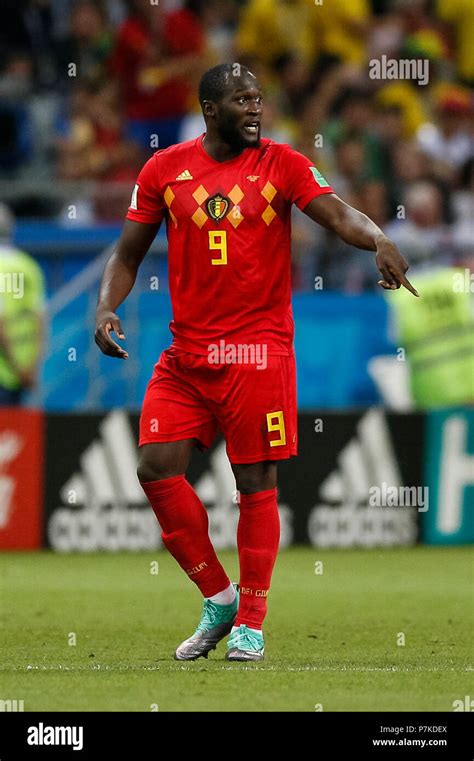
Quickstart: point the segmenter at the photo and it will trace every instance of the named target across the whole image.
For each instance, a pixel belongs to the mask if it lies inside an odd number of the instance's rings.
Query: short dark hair
[[[224,63],[216,66],[206,71],[201,78],[199,85],[199,100],[201,104],[206,100],[217,102],[224,96],[230,85],[232,76],[237,77],[251,73],[247,67],[236,63]]]

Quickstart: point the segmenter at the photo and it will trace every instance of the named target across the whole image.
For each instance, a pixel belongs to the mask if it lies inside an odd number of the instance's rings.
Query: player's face
[[[242,81],[230,92],[223,97],[219,103],[216,115],[216,127],[222,139],[229,144],[239,148],[258,147],[260,143],[260,138],[262,107],[262,92],[253,79],[248,82]]]

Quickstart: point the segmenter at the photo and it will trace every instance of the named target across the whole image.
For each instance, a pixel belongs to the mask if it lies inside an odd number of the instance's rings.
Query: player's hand
[[[394,244],[388,238],[384,238],[377,244],[376,260],[377,266],[383,278],[377,282],[382,288],[390,290],[400,289],[401,284],[414,295],[419,296],[416,290],[408,280],[405,275],[409,266]]]
[[[96,317],[95,342],[103,353],[108,356],[124,359],[128,359],[128,353],[117,343],[111,338],[110,333],[114,332],[119,339],[126,339],[122,330],[119,317],[114,313],[110,311],[98,311]]]

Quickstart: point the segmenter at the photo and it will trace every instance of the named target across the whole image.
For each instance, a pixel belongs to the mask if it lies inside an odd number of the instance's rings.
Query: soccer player
[[[316,222],[336,232],[345,242],[374,253],[384,289],[395,289],[403,285],[417,295],[405,276],[408,266],[395,246],[371,220],[340,199],[310,160],[290,147],[259,136],[263,94],[254,75],[240,64],[222,64],[207,71],[200,80],[199,96],[207,131],[196,139],[157,152],[145,164],[138,177],[120,240],[105,268],[98,301],[95,340],[104,354],[126,360],[129,354],[110,335],[125,338],[116,310],[133,287],[139,266],[165,218],[169,251],[169,285],[173,311],[171,347],[162,352],[146,390],[140,421],[138,477],[159,522],[164,545],[204,596],[203,613],[195,632],[177,647],[175,658],[186,661],[207,655],[229,633],[227,660],[256,661],[265,657],[262,626],[267,610],[267,596],[280,539],[277,499],[277,462],[297,454],[297,413],[290,278],[290,212],[293,203]],[[240,572],[239,585],[231,583],[209,539],[207,512],[185,476],[194,446],[209,448],[218,427],[223,432],[240,499],[237,538]]]

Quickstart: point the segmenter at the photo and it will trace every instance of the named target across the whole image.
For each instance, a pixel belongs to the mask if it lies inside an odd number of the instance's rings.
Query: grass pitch
[[[412,549],[324,551],[308,547],[281,551],[275,570],[266,625],[266,660],[259,664],[228,664],[225,660],[225,640],[204,661],[177,663],[171,658],[176,645],[195,630],[201,607],[201,596],[168,554],[62,555],[47,553],[10,553],[0,556],[0,612],[1,618],[0,699],[24,700],[25,711],[154,711],[318,711],[452,711],[454,701],[474,694],[472,663],[473,589],[472,548],[420,548]],[[219,554],[232,579],[237,579],[237,553],[228,551]]]

